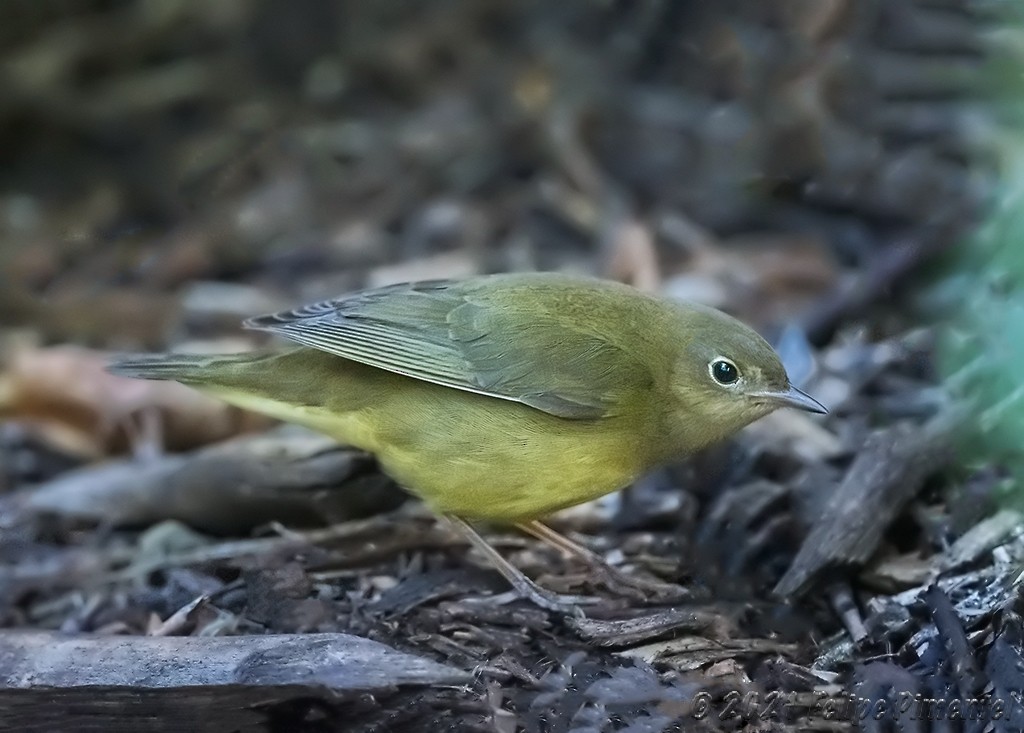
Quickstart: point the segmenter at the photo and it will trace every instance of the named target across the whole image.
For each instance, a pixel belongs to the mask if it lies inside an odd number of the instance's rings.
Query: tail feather
[[[109,372],[121,376],[144,379],[176,381],[212,395],[238,407],[343,437],[348,443],[355,439],[338,431],[338,415],[365,406],[375,393],[365,388],[358,376],[363,368],[351,372],[343,368],[344,360],[315,350],[297,349],[292,351],[269,353],[245,353],[221,355],[171,354],[124,355],[106,366]],[[326,409],[326,400],[331,400],[331,410]]]
[[[162,380],[173,380],[187,383],[199,380],[206,381],[212,373],[217,373],[221,367],[252,360],[253,354],[221,355],[205,355],[160,353],[124,356],[107,365],[107,371],[116,375],[141,379]]]

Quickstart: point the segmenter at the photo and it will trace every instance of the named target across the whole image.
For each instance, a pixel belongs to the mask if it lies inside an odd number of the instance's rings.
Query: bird
[[[728,438],[746,425],[784,406],[822,414],[827,408],[793,385],[773,347],[751,327],[715,308],[644,292],[623,283],[562,273],[503,273],[448,280],[426,280],[372,288],[245,321],[246,328],[269,332],[291,343],[284,349],[223,355],[149,354],[123,357],[107,367],[114,374],[136,378],[176,380],[237,406],[310,428],[375,455],[383,471],[452,525],[508,580],[517,594],[548,610],[576,610],[586,597],[563,596],[542,588],[498,553],[472,526],[480,522],[513,525],[549,544],[600,567],[600,557],[541,522],[550,514],[626,487],[651,470]]]

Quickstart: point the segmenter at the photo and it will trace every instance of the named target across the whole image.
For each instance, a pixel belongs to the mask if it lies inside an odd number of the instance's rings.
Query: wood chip
[[[697,636],[688,636],[680,638],[656,642],[616,652],[617,655],[642,660],[648,663],[665,662],[678,669],[689,670],[697,669],[706,665],[741,656],[755,654],[773,654],[796,655],[799,645],[782,643],[764,639],[750,639],[719,641]]]
[[[828,569],[864,565],[876,550],[884,531],[919,489],[928,474],[938,469],[951,455],[950,446],[954,430],[960,419],[959,411],[952,410],[935,418],[925,426],[903,423],[877,431],[870,436],[840,485],[834,492],[791,565],[774,589],[776,596],[785,597],[803,592],[818,575]]]
[[[984,554],[1005,542],[1007,538],[1024,527],[1024,516],[1019,512],[1006,508],[980,522],[962,535],[950,546],[939,560],[937,570],[943,572],[959,568],[977,560]]]
[[[335,705],[376,703],[403,687],[462,685],[471,679],[467,672],[395,650],[382,644],[346,634],[273,635],[236,637],[105,637],[67,636],[46,632],[9,632],[0,634],[0,719],[7,730],[104,730],[108,731],[251,730],[269,728],[276,706],[290,702],[319,700]]]
[[[634,618],[617,620],[601,620],[586,618],[567,619],[567,623],[583,638],[600,646],[611,647],[625,646],[671,633],[685,631],[706,633],[711,631],[716,638],[728,636],[728,631],[731,626],[729,615],[719,608],[709,606],[690,609],[672,609]]]

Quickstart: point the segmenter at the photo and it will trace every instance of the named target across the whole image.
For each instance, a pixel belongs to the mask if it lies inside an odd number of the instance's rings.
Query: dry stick
[[[292,547],[298,548],[327,545],[368,535],[379,537],[382,531],[386,533],[394,529],[395,517],[388,515],[360,519],[318,529],[300,532],[290,532],[284,536],[229,541],[148,560],[142,560],[107,576],[103,580],[109,582],[129,579],[162,569],[237,559],[242,557],[262,555]]]
[[[874,553],[885,530],[917,492],[928,475],[950,458],[953,433],[966,412],[961,407],[940,414],[923,426],[902,423],[873,433],[824,508],[824,513],[803,543],[795,559],[774,590],[775,595],[785,597],[804,592],[812,580],[824,571],[832,568],[858,566],[866,562]]]
[[[0,593],[14,593],[23,588],[46,587],[72,587],[80,590],[134,579],[158,570],[234,560],[285,551],[290,548],[298,549],[328,545],[364,537],[392,536],[396,519],[392,516],[383,515],[302,532],[289,532],[282,536],[226,541],[219,543],[157,556],[139,555],[137,548],[116,548],[89,550],[77,546],[59,555],[56,560],[45,563],[24,563],[8,568],[0,567]],[[115,570],[108,569],[122,564],[126,566]]]
[[[104,522],[114,526],[151,524],[168,519],[177,519],[198,528],[219,531],[243,531],[273,519],[309,524],[326,518],[340,521],[375,506],[379,509],[394,508],[404,497],[398,489],[383,481],[371,489],[361,484],[370,462],[362,452],[340,446],[327,436],[287,427],[257,436],[244,436],[185,455],[165,455],[151,461],[119,460],[68,472],[44,484],[0,497],[0,519],[10,524],[27,513],[45,513]]]
[[[569,619],[567,623],[584,639],[602,647],[624,647],[647,641],[654,638],[678,635],[682,632],[701,634],[716,639],[726,639],[730,637],[732,622],[729,617],[731,610],[709,605],[701,607],[674,608],[635,618],[608,620],[584,618]]]
[[[377,642],[345,634],[272,635],[228,637],[76,637],[46,632],[0,632],[0,720],[5,730],[44,731],[52,730],[157,731],[188,730],[264,730],[270,728],[275,708],[290,701],[315,700],[341,707],[351,703],[357,712],[370,701],[394,695],[398,687],[433,687],[468,683],[470,676],[467,672],[398,651]]]

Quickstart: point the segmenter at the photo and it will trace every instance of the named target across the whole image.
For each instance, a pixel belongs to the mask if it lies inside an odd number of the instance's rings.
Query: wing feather
[[[571,419],[591,419],[614,414],[627,392],[649,384],[652,377],[639,359],[605,338],[559,315],[556,290],[542,288],[519,294],[502,293],[502,280],[492,278],[488,288],[479,287],[481,279],[465,281],[425,281],[369,290],[249,320],[246,327],[273,332],[296,343],[379,368],[448,387],[522,403],[553,415]],[[508,280],[511,289],[524,280]],[[595,299],[603,292],[595,286]]]

